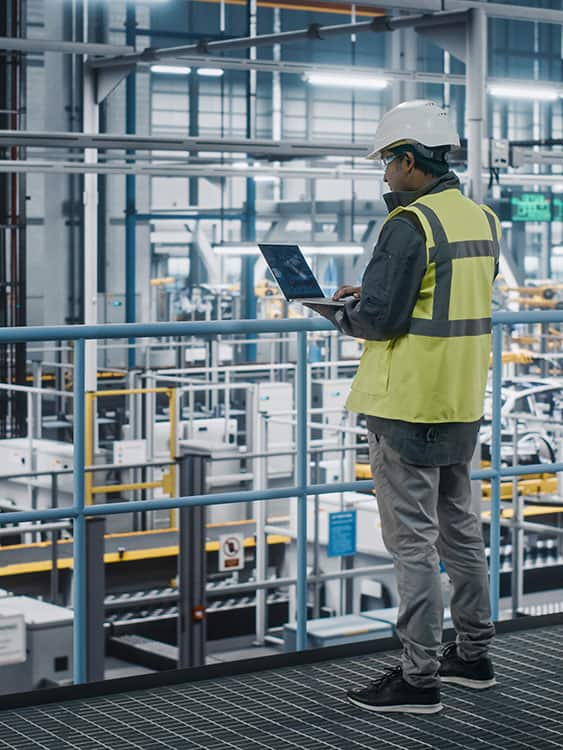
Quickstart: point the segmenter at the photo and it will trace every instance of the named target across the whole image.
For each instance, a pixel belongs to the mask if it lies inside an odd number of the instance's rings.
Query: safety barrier
[[[371,481],[361,481],[311,485],[307,484],[308,448],[307,407],[307,332],[332,330],[332,326],[322,319],[299,320],[183,322],[10,328],[0,330],[0,342],[74,341],[75,363],[73,390],[74,396],[74,503],[71,507],[0,514],[0,524],[28,521],[52,522],[61,519],[72,519],[74,544],[74,681],[81,684],[86,678],[86,518],[104,515],[170,509],[192,506],[297,498],[297,579],[296,590],[297,650],[303,650],[306,644],[307,582],[307,496],[362,490],[372,487]],[[85,361],[86,341],[97,339],[132,339],[141,337],[186,336],[212,337],[216,335],[278,333],[297,333],[296,397],[296,437],[297,485],[285,488],[210,494],[197,496],[110,503],[102,505],[86,505],[85,478],[86,457],[85,442]],[[563,310],[518,313],[500,312],[493,316],[492,427],[491,468],[472,473],[473,479],[491,479],[490,564],[491,601],[493,618],[498,619],[500,577],[499,551],[501,479],[548,469],[552,472],[563,471],[563,463],[501,467],[501,429],[502,327],[510,324],[563,323]]]

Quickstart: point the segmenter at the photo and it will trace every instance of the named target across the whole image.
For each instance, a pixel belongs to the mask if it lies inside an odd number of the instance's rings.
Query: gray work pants
[[[450,606],[457,635],[458,651],[461,658],[471,661],[486,655],[494,634],[489,601],[488,571],[480,521],[471,507],[470,464],[463,463],[439,467],[423,467],[405,463],[384,437],[368,432],[371,466],[373,472],[384,542],[394,561],[400,599],[397,632],[403,646],[402,665],[404,679],[416,687],[433,687],[438,685],[438,650],[442,639],[443,607],[439,560],[443,562],[452,584]]]

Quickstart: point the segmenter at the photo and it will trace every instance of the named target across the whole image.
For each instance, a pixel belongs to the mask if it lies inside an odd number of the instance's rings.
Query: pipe
[[[201,40],[196,44],[157,49],[147,48],[141,52],[119,56],[94,59],[90,61],[91,67],[100,69],[107,68],[113,69],[138,63],[152,63],[170,58],[175,58],[192,53],[201,54],[203,64],[207,54],[228,50],[266,47],[300,41],[311,42],[354,33],[369,32],[389,32],[400,28],[445,25],[465,20],[466,11],[451,12],[395,17],[383,16],[374,18],[368,21],[330,26],[323,26],[313,23],[306,29],[255,36],[250,33],[245,37],[233,39],[212,41]]]

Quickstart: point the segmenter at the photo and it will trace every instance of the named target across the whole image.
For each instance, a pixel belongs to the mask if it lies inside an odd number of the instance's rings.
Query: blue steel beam
[[[135,175],[126,175],[125,243],[125,317],[127,323],[134,323],[136,319],[136,181]],[[126,134],[136,134],[136,67],[126,78]],[[136,37],[136,10],[134,2],[128,2],[126,8],[126,44],[135,49]],[[136,363],[136,351],[134,347],[129,347],[127,355],[129,369],[134,368]],[[135,151],[127,151],[127,155],[135,155]],[[134,343],[130,338],[129,343]]]
[[[159,500],[133,501],[106,504],[98,506],[87,506],[84,511],[85,516],[107,515],[144,510],[167,510],[179,507],[261,501],[292,498],[297,496],[302,488],[297,486],[276,489],[257,491],[242,491],[163,499]],[[77,513],[72,507],[30,511],[13,511],[0,514],[0,526],[11,523],[47,520],[51,521],[76,517]],[[350,482],[308,485],[305,490],[307,495],[338,494],[343,492],[366,491],[373,489],[372,480],[359,480]],[[502,468],[499,473],[503,477],[510,477],[545,471],[553,473],[563,471],[563,462],[550,464],[537,464]],[[481,470],[471,474],[471,479],[491,479],[495,473],[491,470]]]
[[[307,556],[308,546],[307,523],[307,495],[308,461],[307,395],[307,332],[298,332],[298,342],[296,382],[296,393],[297,397],[296,410],[297,481],[299,487],[297,517],[297,585],[296,589],[297,611],[297,628],[296,637],[297,651],[306,649],[307,633]]]
[[[73,606],[74,610],[73,633],[73,667],[74,683],[80,684],[86,681],[86,646],[87,638],[86,605],[86,518],[84,514],[85,504],[85,386],[85,340],[78,340],[75,345],[75,363],[73,388],[74,398],[74,429],[73,433],[74,447],[73,451],[74,461],[73,487],[74,491],[73,543],[74,597]]]
[[[231,335],[251,333],[288,333],[302,331],[333,331],[334,326],[322,318],[302,319],[205,321],[92,325],[60,326],[39,326],[0,328],[0,342],[29,341],[77,340],[90,338],[96,339],[159,337],[174,336],[200,336]],[[563,311],[547,311],[493,314],[493,324],[540,323],[563,323]]]
[[[491,466],[493,473],[491,480],[491,508],[490,531],[490,562],[489,566],[491,610],[493,620],[498,620],[498,616],[500,589],[500,516],[501,494],[501,443],[502,375],[502,343],[503,329],[499,323],[493,326],[493,337],[492,406]]]
[[[206,505],[292,498],[299,494],[300,486],[261,491],[238,491],[233,493],[211,494],[207,495],[142,501],[142,507],[133,508],[133,510],[163,510],[192,505]],[[0,525],[18,522],[28,522],[44,520],[56,520],[74,518],[77,513],[70,507],[53,509],[29,511],[14,511],[0,514]],[[359,480],[354,482],[308,485],[306,489],[306,495],[329,494],[371,490],[373,486],[371,480]],[[536,464],[502,468],[499,473],[504,478],[543,472],[557,473],[563,471],[563,462],[558,463]],[[85,509],[85,516],[94,516],[100,514],[112,514],[132,511],[132,502],[125,503],[109,503],[102,506],[90,506]],[[471,474],[471,479],[491,479],[495,473],[491,470],[481,470]]]
[[[255,267],[257,258],[253,256],[241,256],[241,293],[243,304],[243,316],[249,320],[256,319],[256,301],[254,280],[255,276]],[[244,236],[246,242],[256,242],[256,186],[253,178],[247,178],[246,183],[246,220]],[[246,345],[246,357],[249,362],[256,361],[257,348],[255,343]]]

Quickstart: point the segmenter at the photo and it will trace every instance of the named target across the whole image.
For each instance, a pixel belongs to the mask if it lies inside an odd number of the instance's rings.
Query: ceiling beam
[[[23,146],[29,148],[101,149],[145,151],[157,150],[162,151],[241,153],[268,156],[274,159],[280,159],[301,157],[314,158],[329,156],[362,157],[366,155],[371,144],[367,143],[331,143],[321,142],[317,144],[305,141],[282,141],[276,142],[269,139],[220,139],[200,137],[178,138],[174,137],[97,134],[54,132],[0,131],[0,146]]]
[[[541,8],[531,2],[528,6],[473,0],[366,0],[362,0],[362,7],[373,7],[375,11],[384,8],[390,8],[398,10],[419,11],[430,13],[441,11],[457,11],[478,8],[482,9],[488,17],[510,20],[516,20],[563,25],[563,11]],[[353,4],[352,0],[323,0],[328,5]]]
[[[153,63],[188,54],[202,55],[204,59],[209,53],[229,50],[262,47],[271,47],[277,44],[285,44],[298,41],[320,41],[324,39],[339,36],[346,36],[363,32],[386,32],[404,28],[424,28],[462,22],[465,18],[465,11],[454,11],[429,14],[401,16],[377,16],[368,21],[328,26],[324,26],[314,23],[305,29],[231,39],[210,41],[201,40],[195,44],[163,48],[147,48],[141,51],[117,56],[93,59],[89,61],[90,67],[97,70],[121,67],[139,63]]]

